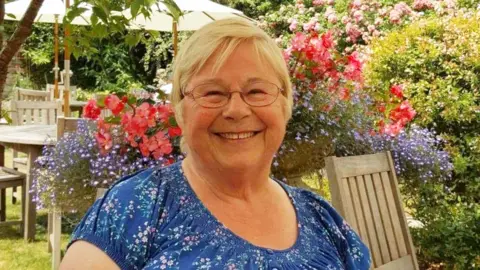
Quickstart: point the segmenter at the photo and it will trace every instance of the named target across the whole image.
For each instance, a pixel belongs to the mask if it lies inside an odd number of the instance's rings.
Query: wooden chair
[[[30,89],[18,88],[18,87],[14,89],[14,99],[18,101],[47,101],[54,100],[50,97],[50,93],[46,91],[34,90]]]
[[[333,205],[358,234],[370,250],[374,269],[387,270],[415,270],[419,269],[411,236],[408,228],[396,177],[393,161],[389,152],[379,153],[378,154],[346,157],[326,157],[326,168],[329,181],[331,196]]]
[[[4,167],[0,165],[0,225],[20,225],[20,231],[23,231],[25,216],[25,195],[26,189],[25,185],[26,181],[26,175],[16,170]],[[20,186],[22,189],[22,207],[21,205],[22,212],[21,219],[13,221],[6,221],[6,188],[15,188]]]
[[[59,115],[62,115],[62,109],[60,101],[38,101],[34,102],[30,101],[11,101],[12,121],[14,125],[52,125],[56,124],[56,120]]]
[[[46,86],[46,90],[49,94],[50,100],[54,100],[54,84],[47,84]],[[76,100],[76,93],[77,89],[76,86],[70,86],[70,90],[69,88],[70,94],[70,101],[72,101]],[[58,99],[63,100],[63,96],[65,88],[65,86],[60,84],[58,85],[59,95]]]
[[[50,98],[50,93],[46,91],[35,90],[29,89],[20,88],[16,87],[14,90],[14,100],[19,101],[28,101],[32,102],[41,101],[47,101],[54,100]],[[19,169],[23,171],[26,169],[26,158],[18,157],[18,152],[13,150],[12,168]],[[15,196],[12,197],[12,202],[15,203]],[[16,190],[14,187],[14,194]]]
[[[61,101],[21,101],[13,100],[10,107],[12,122],[13,125],[32,125],[36,124],[55,125],[57,116],[62,114],[61,105]],[[12,168],[25,171],[27,167],[27,157],[19,157],[17,152],[14,150],[12,161]],[[15,197],[16,187],[12,194],[12,203],[16,203],[16,195]],[[46,93],[45,91],[39,91],[27,90],[29,91]],[[19,90],[19,93],[23,91]]]
[[[61,260],[61,225],[62,213],[61,209],[53,209],[48,215],[48,236],[47,234],[48,252],[52,252],[52,270],[58,270]],[[66,118],[60,115],[57,122],[57,141],[65,135],[65,133],[72,132],[76,131],[78,126],[78,122],[81,118]],[[105,193],[107,189],[102,188],[98,188],[96,196],[97,199],[101,197]]]

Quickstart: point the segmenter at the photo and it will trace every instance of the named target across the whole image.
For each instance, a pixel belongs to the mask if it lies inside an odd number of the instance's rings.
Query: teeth
[[[253,132],[247,132],[245,133],[219,133],[220,136],[227,139],[237,140],[238,139],[244,139],[249,138],[254,136],[256,134]]]

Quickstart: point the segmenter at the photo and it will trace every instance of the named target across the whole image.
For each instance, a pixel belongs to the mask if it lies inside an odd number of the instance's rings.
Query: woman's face
[[[245,103],[238,93],[233,93],[229,102],[225,106],[218,108],[205,108],[197,104],[195,100],[190,96],[184,98],[182,106],[183,123],[182,127],[184,136],[189,150],[189,155],[196,159],[201,159],[202,163],[221,168],[234,169],[243,169],[261,166],[269,166],[284,137],[286,126],[286,98],[280,93],[278,97],[273,104],[263,107],[253,107]],[[236,49],[215,75],[212,71],[217,57],[216,53],[211,57],[201,71],[191,79],[185,90],[185,94],[189,92],[196,86],[213,81],[231,92],[242,91],[249,81],[264,81],[280,86],[280,82],[275,75],[271,67],[257,58],[252,43],[245,42],[240,45]]]

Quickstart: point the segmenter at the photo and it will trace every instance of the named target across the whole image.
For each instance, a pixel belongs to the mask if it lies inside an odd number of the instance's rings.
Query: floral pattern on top
[[[287,193],[296,211],[298,223],[298,236],[294,246],[284,250],[276,250],[256,246],[236,235],[215,218],[197,197],[184,175],[181,166],[181,161],[166,167],[143,170],[118,181],[100,198],[93,205],[76,228],[69,245],[79,240],[87,241],[105,252],[122,269],[224,269],[228,270],[253,269],[354,269],[365,270],[370,268],[371,261],[368,249],[361,241],[359,237],[331,206],[316,193],[293,187],[277,181]]]

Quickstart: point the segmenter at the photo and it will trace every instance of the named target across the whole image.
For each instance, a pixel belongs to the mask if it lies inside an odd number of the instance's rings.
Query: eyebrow
[[[198,85],[210,83],[217,83],[215,84],[225,85],[225,82],[220,78],[210,78],[203,80],[199,81],[196,85]],[[259,77],[251,77],[241,84],[242,87],[251,83],[260,82],[270,82],[267,80],[263,79]]]

